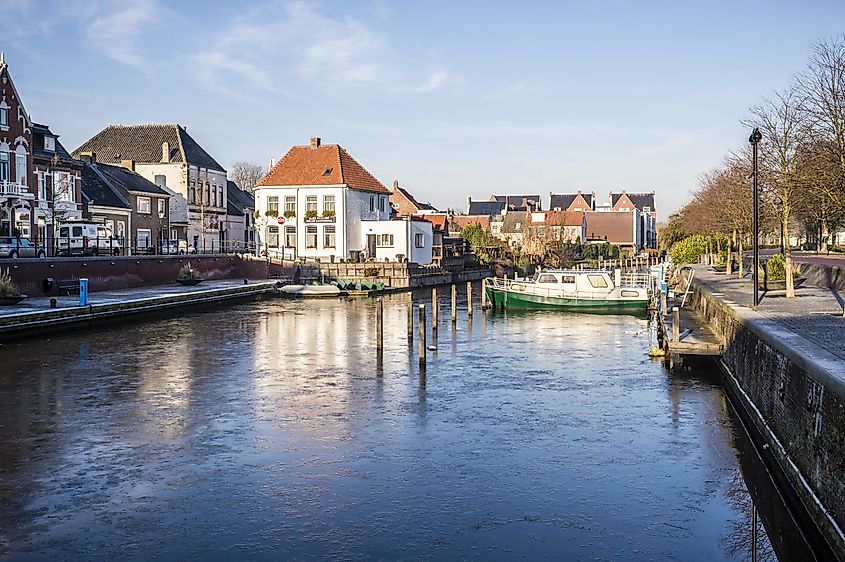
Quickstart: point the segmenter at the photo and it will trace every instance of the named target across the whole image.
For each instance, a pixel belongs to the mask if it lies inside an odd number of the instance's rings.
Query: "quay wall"
[[[725,340],[725,350],[721,362],[727,389],[764,441],[763,446],[781,471],[785,484],[791,488],[817,527],[818,535],[837,556],[839,560],[845,560],[845,538],[842,531],[845,520],[845,369],[841,360],[802,337],[753,311],[726,300],[701,280],[693,283],[691,304]]]
[[[837,290],[841,290],[845,289],[845,268],[830,265],[812,264],[796,262],[795,267],[803,276],[807,277],[807,284]]]
[[[268,265],[266,260],[234,255],[177,255],[169,256],[95,257],[2,260],[0,269],[9,269],[14,282],[22,293],[32,296],[58,295],[58,282],[89,278],[89,290],[93,292],[107,290],[152,286],[173,283],[181,267],[189,262],[206,279],[232,279],[239,278],[268,279]],[[55,282],[52,293],[46,293],[43,289],[44,278],[52,278]]]
[[[306,283],[319,280],[366,279],[378,278],[390,287],[398,289],[409,289],[470,281],[480,280],[491,275],[491,271],[485,268],[473,269],[461,269],[449,271],[434,267],[418,266],[414,264],[379,262],[355,263],[326,263],[308,262],[304,263],[288,262],[271,262],[270,267],[270,276],[293,282]]]

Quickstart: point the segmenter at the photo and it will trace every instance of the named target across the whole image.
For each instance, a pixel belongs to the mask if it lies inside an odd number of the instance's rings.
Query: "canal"
[[[406,295],[385,298],[385,348],[382,368],[375,361],[373,301],[261,301],[126,326],[96,329],[70,328],[66,334],[35,342],[6,343],[0,349],[0,560],[128,558],[226,560],[245,558],[337,560],[458,559],[745,560],[751,554],[751,498],[746,481],[760,482],[764,473],[720,386],[715,369],[670,373],[646,355],[651,329],[647,321],[628,316],[596,316],[553,313],[477,313],[469,323],[464,309],[454,329],[444,302],[436,351],[430,351],[425,376],[420,376],[415,349],[408,344]],[[778,527],[776,545],[793,542],[781,508],[767,498],[758,526],[758,560],[776,559],[765,529]]]

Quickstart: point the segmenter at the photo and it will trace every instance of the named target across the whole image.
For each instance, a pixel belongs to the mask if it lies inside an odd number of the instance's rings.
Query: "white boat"
[[[568,310],[584,312],[620,312],[624,311],[641,312],[647,311],[649,300],[649,284],[647,275],[622,275],[620,271],[610,272],[603,270],[545,270],[536,272],[532,278],[511,280],[499,278],[487,278],[486,285],[487,296],[493,308],[516,308],[531,309],[542,308]]]
[[[341,295],[341,290],[337,286],[331,285],[311,285],[291,284],[281,287],[280,291],[283,295],[293,297],[307,297],[311,298],[320,297],[337,297]]]

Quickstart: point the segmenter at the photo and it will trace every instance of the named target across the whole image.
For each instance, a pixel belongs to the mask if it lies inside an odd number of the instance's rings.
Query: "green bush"
[[[683,265],[698,262],[699,256],[707,253],[707,236],[696,234],[683,239],[673,245],[669,252],[674,263],[678,265]]]

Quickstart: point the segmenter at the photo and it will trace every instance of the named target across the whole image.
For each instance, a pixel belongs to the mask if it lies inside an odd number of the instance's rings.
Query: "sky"
[[[701,176],[748,139],[741,122],[750,107],[786,84],[805,66],[813,41],[845,33],[845,1],[776,2],[759,0],[690,2],[601,0],[574,2],[427,1],[423,2],[375,0],[326,1],[0,0],[0,45],[21,98],[34,121],[48,124],[70,151],[109,124],[180,123],[225,168],[242,159],[265,165],[314,136],[342,146],[388,187],[396,179],[417,197],[438,207],[466,208],[467,197],[483,199],[494,193],[534,193],[595,191],[601,203],[611,191],[655,191],[659,220],[684,204]]]

